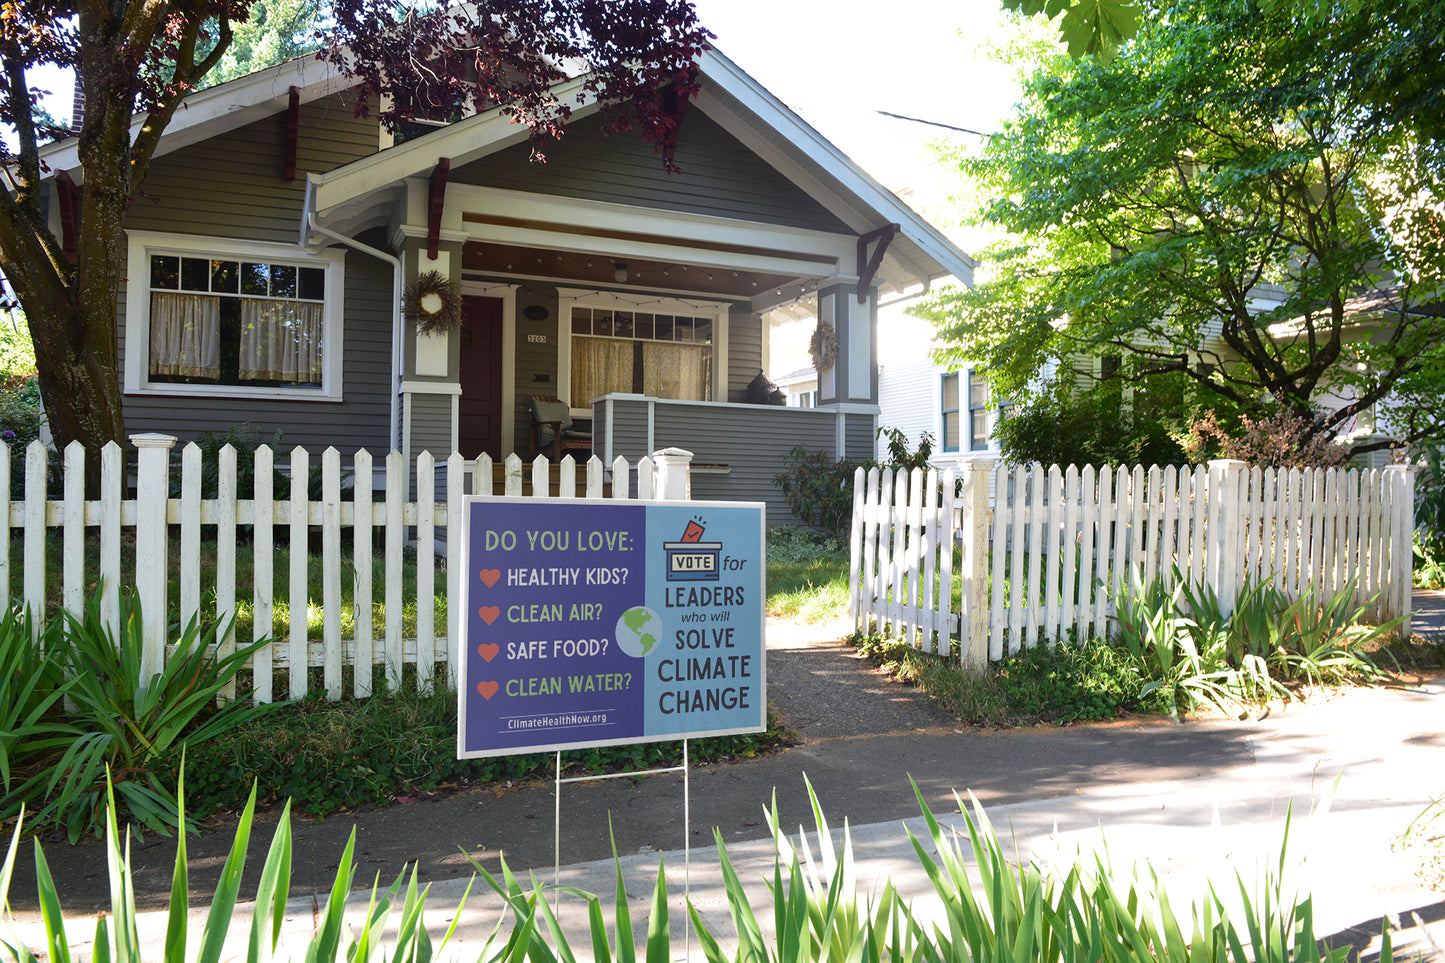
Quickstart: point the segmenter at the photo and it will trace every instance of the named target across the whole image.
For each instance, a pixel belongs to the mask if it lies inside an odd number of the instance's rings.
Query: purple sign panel
[[[460,656],[458,755],[464,758],[762,731],[766,725],[764,649],[764,517],[762,504],[472,497],[465,504],[467,526],[462,601],[465,617]]]

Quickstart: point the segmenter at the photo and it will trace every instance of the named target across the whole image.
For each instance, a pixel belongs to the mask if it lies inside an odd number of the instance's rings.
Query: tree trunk
[[[90,317],[61,305],[55,312],[27,305],[27,318],[33,334],[40,387],[48,423],[58,451],[73,441],[79,441],[86,449],[86,490],[89,497],[98,497],[100,478],[100,450],[110,440],[124,445],[125,437],[116,345],[115,306],[113,302],[108,312]]]

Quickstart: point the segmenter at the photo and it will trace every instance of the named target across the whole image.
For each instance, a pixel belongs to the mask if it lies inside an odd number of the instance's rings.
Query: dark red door
[[[502,381],[501,376],[502,322],[502,300],[493,298],[464,297],[460,360],[460,386],[458,439],[461,453],[469,459],[485,452],[495,459],[501,458]]]

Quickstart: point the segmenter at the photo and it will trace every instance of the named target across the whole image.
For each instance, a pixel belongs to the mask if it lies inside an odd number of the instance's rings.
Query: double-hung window
[[[946,452],[956,452],[960,450],[961,431],[960,426],[960,404],[959,383],[960,375],[957,371],[941,375],[941,426],[942,450]]]
[[[314,257],[301,250],[287,246],[135,233],[131,238],[126,327],[126,389],[141,392],[324,398],[340,398],[342,256]]]
[[[955,452],[963,450],[963,439],[968,438],[967,450],[982,451],[989,449],[989,440],[997,420],[1006,416],[1006,407],[994,405],[991,392],[986,377],[971,369],[965,372],[951,372],[942,375],[940,383],[940,403],[942,451]]]
[[[993,425],[993,419],[990,402],[991,393],[986,378],[977,372],[970,369],[969,376],[969,395],[968,414],[970,445],[971,450],[986,450]]]

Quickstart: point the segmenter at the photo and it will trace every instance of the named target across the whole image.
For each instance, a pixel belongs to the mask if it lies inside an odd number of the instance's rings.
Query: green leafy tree
[[[319,19],[319,0],[257,0],[250,9],[248,21],[233,25],[230,45],[204,82],[206,86],[213,86],[270,66],[282,63],[317,49],[316,29]]]
[[[1441,149],[1421,136],[1439,117],[1403,120],[1404,104],[1439,106],[1445,56],[1424,64],[1398,99],[1386,91],[1390,53],[1415,40],[1428,49],[1445,41],[1445,6],[1389,0],[1321,22],[1224,0],[1180,0],[1151,7],[1139,35],[1108,66],[1059,58],[1042,66],[1027,83],[1019,113],[966,168],[992,196],[980,219],[1008,238],[987,251],[979,287],[935,296],[920,311],[939,325],[948,361],[981,363],[1001,393],[1026,400],[1055,371],[1082,357],[1122,356],[1140,386],[1162,377],[1185,380],[1195,405],[1263,416],[1278,403],[1310,422],[1310,435],[1332,435],[1380,402],[1388,402],[1395,430],[1408,441],[1440,436],[1445,424],[1438,400],[1445,385],[1445,324],[1432,304],[1442,296]]]
[[[1106,380],[1080,392],[1074,377],[1056,378],[999,422],[995,430],[1004,460],[1018,464],[1071,465],[1157,465],[1180,464],[1188,459],[1178,439],[1186,427],[1177,391],[1166,401],[1136,393],[1126,398],[1120,380]],[[1177,383],[1156,385],[1156,390],[1177,387]]]

